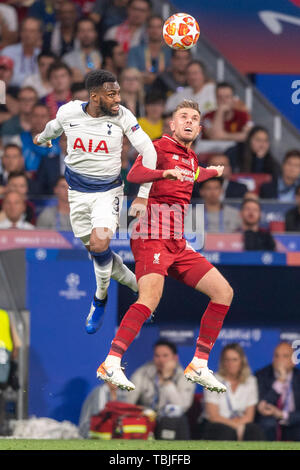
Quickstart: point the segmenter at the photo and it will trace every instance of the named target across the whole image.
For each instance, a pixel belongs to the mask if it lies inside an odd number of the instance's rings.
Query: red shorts
[[[213,266],[204,256],[197,252],[189,245],[185,239],[164,239],[160,240],[144,239],[139,238],[134,240],[130,239],[131,247],[135,260],[135,273],[137,281],[144,275],[152,273],[157,273],[164,276],[168,275],[194,288],[200,280]]]

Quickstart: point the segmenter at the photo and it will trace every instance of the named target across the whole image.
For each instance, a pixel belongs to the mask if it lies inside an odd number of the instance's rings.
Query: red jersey
[[[157,170],[149,170],[142,166],[142,156],[138,157],[128,175],[127,179],[131,182],[142,183],[148,181],[154,181],[150,190],[147,208],[147,214],[139,220],[135,228],[137,233],[141,233],[152,238],[184,238],[184,217],[191,199],[194,182],[198,182],[203,181],[217,175],[217,170],[208,170],[199,166],[198,159],[194,151],[183,146],[173,138],[167,135],[163,135],[161,139],[153,142],[157,153],[157,162],[156,166]],[[166,169],[179,169],[184,176],[184,181],[163,179],[162,174]]]
[[[249,115],[246,111],[234,109],[232,117],[228,120],[224,120],[224,130],[229,133],[234,133],[242,131],[245,126],[249,121],[250,119]],[[205,114],[203,118],[203,138],[207,138],[206,132],[206,128],[210,128],[215,115],[216,111],[212,111]]]

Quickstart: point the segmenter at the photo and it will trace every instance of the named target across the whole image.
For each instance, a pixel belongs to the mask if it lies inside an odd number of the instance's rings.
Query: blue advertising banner
[[[300,74],[299,51],[300,19],[300,0],[294,0],[206,0],[190,0],[187,5],[186,0],[175,0],[174,4],[177,10],[193,15],[199,23],[201,33],[199,41],[201,41],[201,34],[205,35],[218,50],[238,69],[243,73],[275,73]]]
[[[77,424],[82,403],[89,391],[100,383],[96,378],[96,370],[105,357],[115,332],[117,305],[117,284],[112,280],[109,290],[109,298],[105,319],[100,335],[88,335],[85,331],[85,319],[89,312],[91,300],[95,290],[95,283],[92,263],[88,258],[86,253],[82,254],[81,251],[47,250],[46,256],[36,256],[37,250],[27,250],[27,307],[30,312],[29,387],[29,395],[28,410],[30,416],[47,417],[59,420],[69,420]]]

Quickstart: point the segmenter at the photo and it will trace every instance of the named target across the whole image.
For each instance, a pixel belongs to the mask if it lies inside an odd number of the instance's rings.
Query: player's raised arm
[[[56,117],[56,118],[48,122],[44,130],[39,134],[35,136],[33,142],[37,145],[42,145],[46,143],[48,147],[52,147],[52,140],[57,138],[62,134],[64,130],[60,121],[58,117]]]
[[[176,180],[183,181],[183,175],[179,170],[175,169],[170,169],[162,170],[154,169],[154,170],[144,167],[142,163],[142,157],[143,156],[139,155],[134,163],[127,176],[127,180],[130,182],[140,184],[148,182],[151,182],[163,179]]]
[[[224,166],[220,165],[216,166],[211,166],[206,168],[199,166],[196,172],[195,178],[195,182],[199,183],[207,180],[213,177],[218,177],[222,176],[224,168]]]

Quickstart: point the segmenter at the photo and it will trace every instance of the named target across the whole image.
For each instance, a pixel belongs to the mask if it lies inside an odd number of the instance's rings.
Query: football
[[[165,41],[167,45],[173,49],[189,49],[194,46],[197,42],[199,38],[200,34],[200,30],[199,26],[197,22],[191,15],[184,13],[176,13],[167,19],[164,24],[163,29],[163,36]]]

